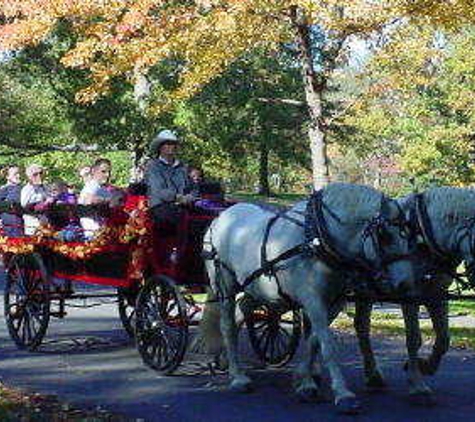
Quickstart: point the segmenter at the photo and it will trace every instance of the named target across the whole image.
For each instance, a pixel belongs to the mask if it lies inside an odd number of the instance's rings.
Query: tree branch
[[[261,97],[257,98],[257,101],[264,103],[273,104],[284,104],[291,105],[299,107],[304,107],[306,106],[305,102],[297,100],[281,98],[266,98]]]

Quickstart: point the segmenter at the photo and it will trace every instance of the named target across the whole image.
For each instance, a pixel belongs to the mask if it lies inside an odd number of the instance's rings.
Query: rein
[[[363,249],[365,243],[368,239],[372,242],[372,246],[376,253],[378,262],[378,266],[380,270],[395,262],[411,258],[412,254],[388,254],[382,244],[382,238],[389,235],[387,233],[389,227],[393,226],[398,228],[400,233],[401,237],[410,238],[410,229],[404,217],[403,211],[399,204],[395,201],[392,201],[383,196],[382,195],[381,200],[380,212],[379,215],[373,218],[363,232],[362,241]],[[389,207],[390,201],[398,208],[400,218],[390,219],[389,212]]]

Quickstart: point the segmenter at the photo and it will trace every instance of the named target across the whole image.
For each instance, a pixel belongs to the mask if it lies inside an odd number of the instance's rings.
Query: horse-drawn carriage
[[[264,362],[276,365],[285,364],[293,356],[305,325],[305,354],[296,371],[295,386],[297,394],[305,399],[318,393],[317,351],[329,369],[336,404],[341,412],[352,413],[360,406],[347,386],[337,363],[334,341],[328,331],[328,325],[351,295],[360,304],[355,328],[360,339],[368,385],[382,381],[369,341],[371,302],[380,298],[379,293],[389,288],[393,298],[401,299],[405,319],[409,357],[408,374],[411,395],[427,396],[432,393],[421,376],[434,373],[448,347],[447,299],[456,266],[464,260],[470,281],[475,277],[475,245],[474,192],[451,189],[436,189],[398,203],[372,188],[335,183],[285,212],[277,213],[247,203],[233,207],[214,220],[218,213],[191,207],[184,212],[177,238],[167,240],[156,233],[149,218],[144,198],[131,197],[124,209],[109,213],[104,230],[91,242],[65,242],[58,233],[46,227],[29,237],[0,236],[0,248],[6,265],[5,314],[11,336],[19,347],[33,349],[42,342],[50,317],[65,317],[65,301],[78,297],[68,282],[79,281],[116,287],[120,316],[127,331],[135,337],[138,350],[147,365],[164,374],[170,374],[182,361],[188,343],[189,327],[197,324],[202,310],[195,295],[204,292],[210,283],[218,297],[232,389],[246,391],[252,383],[238,365],[235,309],[237,292],[245,291],[243,310],[252,348]],[[418,304],[426,305],[434,323],[436,339],[431,355],[425,362],[418,358],[420,332],[418,321]],[[207,273],[204,269],[201,251],[205,229],[204,245]],[[302,324],[301,311],[305,316],[306,324]]]
[[[161,237],[150,219],[145,197],[129,195],[124,207],[113,209],[95,206],[63,205],[40,211],[42,215],[60,217],[65,220],[88,216],[102,219],[103,227],[90,241],[66,241],[63,233],[47,224],[42,225],[33,235],[12,236],[13,228],[3,227],[4,232],[0,237],[0,249],[6,272],[6,280],[4,293],[6,322],[11,337],[19,348],[33,350],[41,345],[51,318],[64,318],[67,314],[68,302],[79,299],[92,300],[116,298],[121,321],[128,334],[135,339],[137,348],[145,364],[162,374],[171,374],[183,360],[189,341],[189,328],[198,324],[205,302],[203,298],[208,286],[208,281],[201,256],[202,238],[205,230],[220,211],[215,208],[193,206],[184,209],[176,237]],[[259,357],[270,364],[279,365],[286,363],[293,355],[297,346],[300,329],[298,312],[275,312],[264,305],[256,305],[246,316],[251,343]],[[95,290],[78,291],[75,287],[78,282],[116,288],[114,293],[106,293]],[[27,211],[16,208],[8,211],[17,215]]]

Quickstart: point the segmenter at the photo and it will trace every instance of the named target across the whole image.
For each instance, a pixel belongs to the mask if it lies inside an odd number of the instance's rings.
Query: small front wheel
[[[50,316],[50,301],[48,277],[44,265],[40,256],[36,254],[14,255],[9,261],[6,270],[6,280],[4,300],[4,312],[7,325],[11,337],[19,349],[34,350],[40,345],[47,330]]]
[[[185,301],[174,281],[165,275],[157,275],[149,279],[139,293],[136,306],[136,324],[135,328],[137,348],[145,364],[163,375],[169,375],[179,366],[183,359],[188,343],[188,321]]]

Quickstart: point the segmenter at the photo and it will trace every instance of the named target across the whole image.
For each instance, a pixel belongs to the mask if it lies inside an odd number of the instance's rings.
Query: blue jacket
[[[166,203],[174,202],[177,194],[184,194],[187,190],[191,182],[188,175],[188,169],[183,163],[176,161],[172,166],[163,160],[158,158],[150,161],[146,169],[145,178],[150,207]]]

